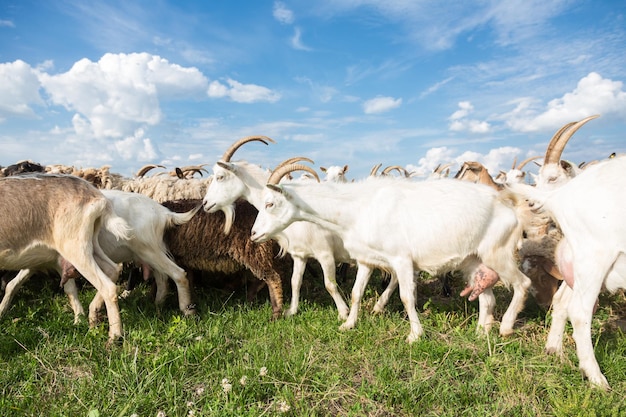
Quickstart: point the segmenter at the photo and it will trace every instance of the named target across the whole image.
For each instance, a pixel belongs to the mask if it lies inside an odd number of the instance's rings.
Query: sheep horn
[[[255,141],[259,141],[267,145],[269,144],[267,142],[276,143],[274,140],[266,136],[249,136],[240,139],[231,145],[227,151],[223,155],[221,159],[224,162],[230,162],[231,157],[236,151],[240,147],[244,144],[248,142]]]
[[[146,173],[155,168],[164,168],[166,167],[162,165],[150,164],[141,168],[136,175],[137,177],[141,177],[145,176]]]
[[[537,156],[530,157],[522,161],[517,167],[517,169],[521,171],[524,166],[528,163],[541,157],[541,155],[537,155]],[[515,165],[512,167],[515,168]]]
[[[377,174],[378,169],[382,166],[382,163],[378,163],[380,164],[375,165],[370,172],[369,176],[376,176]]]
[[[587,122],[600,116],[598,115],[593,115],[579,121],[569,123],[562,127],[552,138],[546,152],[544,164],[553,163],[558,163],[560,159],[565,146],[574,133]]]
[[[268,180],[266,184],[272,184],[277,185],[282,178],[289,173],[294,171],[301,170],[306,171],[310,173],[320,182],[318,174],[311,167],[304,165],[298,164],[281,165],[273,171]]]

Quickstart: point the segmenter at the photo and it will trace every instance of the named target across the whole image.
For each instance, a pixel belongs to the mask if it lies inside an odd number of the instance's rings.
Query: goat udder
[[[473,301],[483,292],[487,289],[493,287],[499,279],[499,275],[493,270],[482,264],[481,264],[475,272],[473,278],[473,285],[468,285],[460,294],[461,297],[465,297],[469,294],[468,300]]]

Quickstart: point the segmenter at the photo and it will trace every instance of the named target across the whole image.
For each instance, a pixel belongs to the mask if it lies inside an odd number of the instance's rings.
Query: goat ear
[[[222,168],[232,172],[235,172],[236,168],[235,165],[226,162],[220,161],[218,161],[217,164],[218,166],[222,167]]]
[[[345,165],[343,168],[343,172],[345,173],[347,172],[349,168],[348,165]]]
[[[283,190],[279,185],[273,184],[266,184],[266,187],[272,190],[273,191],[283,194]]]
[[[320,170],[325,173],[326,173],[327,169],[328,168],[322,167],[320,167]]]
[[[561,167],[569,174],[571,174],[574,169],[573,165],[569,162],[564,160],[561,160],[560,163]]]

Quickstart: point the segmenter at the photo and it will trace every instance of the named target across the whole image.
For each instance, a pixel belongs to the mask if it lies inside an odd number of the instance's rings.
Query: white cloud
[[[286,5],[282,2],[278,1],[273,4],[273,17],[279,22],[283,24],[292,24],[294,20],[294,16],[292,11],[286,7]]]
[[[446,84],[454,79],[454,77],[448,77],[446,79],[436,83],[428,88],[420,94],[419,98],[424,98],[429,95],[435,92],[445,85]]]
[[[291,44],[294,49],[299,50],[309,51],[312,49],[305,45],[304,45],[301,39],[301,32],[300,28],[296,27],[294,30],[294,34],[291,39]]]
[[[114,147],[123,160],[135,160],[139,162],[149,162],[154,160],[159,156],[150,138],[144,138],[144,133],[143,129],[137,129],[132,136],[129,136],[121,140],[116,141]]]
[[[467,118],[473,112],[474,108],[470,101],[463,101],[458,103],[459,109],[452,114],[449,118],[451,121],[449,128],[452,131],[468,131],[472,133],[485,133],[490,131],[491,127],[488,122]]]
[[[472,112],[473,112],[474,108],[471,102],[465,101],[463,101],[458,103],[459,109],[450,116],[451,121],[452,120],[457,120],[465,117]]]
[[[472,1],[455,3],[453,8],[447,2],[435,1],[383,0],[366,0],[332,1],[328,0],[323,2],[314,2],[314,7],[326,15],[339,14],[358,8],[371,8],[393,23],[402,25],[407,34],[404,38],[417,43],[428,49],[435,50],[442,50],[451,48],[459,37],[466,35],[470,36],[475,32],[487,28],[495,32],[497,42],[502,45],[514,44],[529,38],[539,36],[548,20],[560,14],[569,7],[569,1],[565,0],[546,1],[540,0],[513,0],[504,2],[492,1],[478,2]]]
[[[428,150],[424,157],[420,158],[417,165],[410,164],[406,166],[407,171],[413,173],[414,176],[421,177],[426,177],[431,174],[438,165],[451,163],[454,159],[454,151],[446,147],[436,147]],[[451,172],[456,168],[452,165]]]
[[[531,98],[522,98],[518,100],[516,108],[510,112],[504,115],[508,125],[514,130],[525,132],[551,130],[564,124],[581,119],[594,114],[599,114],[603,115],[616,114],[622,117],[626,116],[626,93],[623,89],[623,82],[603,78],[599,73],[591,72],[580,80],[574,90],[550,101],[543,107],[538,100]]]
[[[8,20],[0,20],[0,27],[9,27],[14,28],[15,26],[15,25],[12,21]]]
[[[56,75],[41,74],[41,82],[54,104],[65,106],[66,110],[78,112],[88,124],[95,137],[122,137],[130,134],[143,125],[154,125],[160,122],[161,116],[159,100],[180,98],[197,95],[206,88],[207,80],[197,69],[181,67],[162,58],[145,53],[132,54],[106,54],[96,63],[85,58],[75,63],[68,72]],[[86,127],[81,123],[81,129]]]
[[[17,60],[11,63],[0,63],[0,123],[8,116],[34,117],[34,112],[30,105],[34,104],[42,106],[43,102],[39,94],[40,83],[37,72],[22,60]]]
[[[376,97],[376,98],[365,101],[363,105],[364,113],[369,114],[373,114],[386,112],[398,107],[402,104],[402,98],[395,99],[392,97]]]
[[[207,93],[210,98],[220,98],[227,97],[236,102],[243,103],[250,103],[262,101],[274,103],[280,99],[280,94],[265,87],[253,84],[243,84],[230,78],[226,80],[227,86],[217,81],[210,82]]]
[[[474,161],[483,164],[492,175],[497,175],[500,170],[507,171],[510,167],[515,158],[519,159],[522,154],[521,149],[514,147],[507,146],[493,149],[486,154],[474,151],[465,151],[459,154],[456,149],[451,149],[447,147],[437,147],[429,149],[424,157],[419,160],[417,165],[407,165],[406,169],[410,172],[414,172],[416,177],[428,177],[438,165],[451,164],[449,176],[454,176],[458,171],[464,162]]]

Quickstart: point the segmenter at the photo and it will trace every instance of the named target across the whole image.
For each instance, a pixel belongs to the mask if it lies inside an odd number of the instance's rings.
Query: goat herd
[[[154,165],[143,168],[135,179],[122,181],[106,170],[90,177],[49,167],[47,172],[19,173],[15,166],[5,168],[0,183],[0,270],[20,272],[7,283],[0,310],[4,315],[17,288],[34,273],[47,270],[58,271],[76,318],[85,313],[77,297],[75,278],[81,275],[98,290],[88,310],[90,326],[96,323],[99,310],[106,306],[110,341],[123,337],[116,286],[122,264],[130,262],[141,265],[144,277],[152,272],[157,287],[156,303],[164,301],[169,277],[176,283],[179,306],[184,315],[196,314],[190,290],[191,270],[233,272],[248,270],[268,286],[273,318],[297,313],[300,289],[307,260],[316,259],[322,267],[325,286],[335,302],[343,330],[356,326],[361,299],[374,267],[389,272],[391,279],[373,309],[381,312],[397,287],[409,320],[408,343],[415,341],[424,333],[415,308],[415,274],[421,270],[433,275],[462,270],[468,284],[461,294],[479,300],[478,328],[488,332],[494,322],[495,299],[492,288],[499,281],[514,292],[498,329],[503,336],[511,333],[529,291],[542,304],[552,306],[552,320],[545,351],[562,355],[564,330],[568,317],[572,324],[580,367],[593,386],[610,388],[596,361],[591,338],[591,319],[600,290],[615,291],[626,286],[626,156],[619,155],[581,167],[560,159],[566,142],[580,127],[597,116],[564,125],[553,137],[533,186],[520,182],[522,164],[496,182],[478,162],[465,163],[455,178],[447,178],[439,168],[430,179],[420,181],[389,175],[390,168],[377,175],[378,165],[366,179],[348,182],[342,177],[347,167],[323,169],[328,178],[322,182],[306,157],[288,159],[271,172],[249,162],[230,160],[237,149],[249,141],[268,144],[274,140],[264,136],[247,137],[235,142],[215,165],[210,179],[192,178],[202,167],[188,167],[171,174],[144,176]],[[338,290],[335,277],[337,263],[355,263],[357,272],[349,307]],[[290,307],[283,312],[282,278],[291,266],[291,294]],[[305,171],[311,180],[292,180],[293,171]],[[38,163],[25,170],[45,171]],[[339,181],[327,180],[334,169]],[[290,254],[291,263],[275,254]]]

